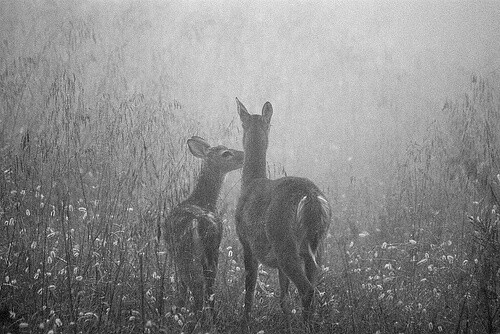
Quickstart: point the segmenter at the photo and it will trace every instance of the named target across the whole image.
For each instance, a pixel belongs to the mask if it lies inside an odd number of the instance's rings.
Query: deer
[[[245,274],[245,291],[243,329],[247,331],[255,290],[259,263],[278,269],[280,290],[280,304],[290,331],[289,314],[286,303],[290,280],[296,286],[301,297],[304,323],[309,324],[313,309],[313,302],[320,255],[320,243],[324,240],[330,224],[331,212],[329,202],[317,186],[306,178],[287,176],[273,180],[268,178],[266,172],[266,153],[269,141],[270,123],[273,111],[270,101],[264,104],[261,115],[250,115],[244,106],[236,97],[237,109],[243,130],[243,145],[244,157],[241,192],[235,214],[236,231],[243,249]]]
[[[201,137],[194,136],[187,140],[187,144],[192,155],[203,160],[201,170],[194,189],[187,199],[182,202],[173,209],[165,221],[165,239],[173,257],[180,283],[180,295],[179,306],[183,307],[190,290],[194,300],[194,309],[198,315],[204,315],[204,306],[208,301],[208,308],[213,317],[214,304],[215,300],[213,288],[216,277],[220,244],[222,237],[223,226],[221,217],[216,213],[216,205],[225,176],[228,172],[242,168],[244,159],[244,152],[228,148],[222,145],[213,147]]]

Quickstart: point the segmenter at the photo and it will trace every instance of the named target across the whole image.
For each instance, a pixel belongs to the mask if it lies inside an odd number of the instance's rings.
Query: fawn
[[[176,207],[170,214],[166,220],[165,229],[165,235],[166,241],[170,248],[180,279],[180,289],[181,295],[180,306],[184,306],[187,290],[190,290],[194,298],[194,309],[198,314],[203,311],[204,303],[208,301],[210,311],[213,315],[214,302],[213,285],[215,281],[218,261],[219,247],[222,236],[222,220],[216,213],[216,204],[225,175],[229,172],[241,168],[243,164],[244,152],[221,146],[212,147],[202,138],[194,136],[187,141],[190,152],[196,157],[203,159],[201,171],[195,187],[190,196]]]
[[[245,278],[245,297],[243,326],[247,328],[255,290],[259,262],[270,267],[278,269],[281,294],[280,303],[289,327],[290,325],[285,303],[290,280],[294,283],[301,295],[304,321],[308,324],[313,308],[314,289],[319,256],[318,249],[327,232],[331,217],[331,210],[328,202],[317,186],[307,179],[296,177],[285,177],[275,180],[268,179],[266,175],[266,157],[271,117],[273,112],[272,105],[267,101],[263,107],[262,115],[250,115],[242,103],[236,98],[238,112],[243,128],[243,138],[244,158],[241,195],[238,201],[236,212],[236,230],[244,252]]]

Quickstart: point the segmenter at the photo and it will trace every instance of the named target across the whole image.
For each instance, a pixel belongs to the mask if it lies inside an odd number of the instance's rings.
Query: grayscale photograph
[[[359,0],[0,0],[0,334],[209,334],[340,333],[345,334],[500,333],[500,1]]]

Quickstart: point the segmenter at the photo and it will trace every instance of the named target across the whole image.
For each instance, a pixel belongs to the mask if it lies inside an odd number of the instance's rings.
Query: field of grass
[[[178,283],[160,231],[164,216],[191,191],[200,163],[189,155],[184,140],[197,133],[216,143],[241,142],[238,125],[212,121],[208,126],[186,111],[185,103],[169,95],[162,82],[151,82],[131,93],[121,69],[122,55],[119,48],[93,56],[102,44],[89,22],[83,19],[65,22],[60,31],[32,54],[16,55],[5,41],[0,60],[0,333],[181,333],[194,318],[189,309],[175,307]],[[343,182],[321,183],[332,204],[334,216],[324,247],[322,272],[316,300],[315,332],[325,333],[500,333],[500,79],[494,75],[487,78],[471,75],[469,89],[438,108],[443,110],[430,121],[422,140],[403,143],[404,151],[396,157],[387,157],[391,182],[382,184],[347,171],[338,176]],[[228,176],[219,204],[226,228],[221,246],[215,299],[217,317],[213,333],[237,333],[241,317],[244,291],[242,250],[235,233],[233,215],[239,191],[239,172]],[[278,299],[279,287],[275,270],[261,267],[251,323],[253,333],[275,333],[286,329]],[[298,294],[294,290],[293,332],[304,333]],[[272,178],[285,174],[286,166],[270,164],[269,173]]]

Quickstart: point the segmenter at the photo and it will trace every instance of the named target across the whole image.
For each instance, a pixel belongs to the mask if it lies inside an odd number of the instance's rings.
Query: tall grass
[[[470,90],[461,98],[447,102],[421,142],[410,143],[396,166],[393,182],[383,195],[384,205],[373,213],[379,215],[369,231],[361,230],[356,222],[364,216],[353,209],[345,210],[339,219],[346,228],[336,241],[338,250],[330,261],[336,264],[338,273],[326,271],[324,294],[331,293],[330,301],[336,312],[327,306],[326,321],[332,323],[334,332],[363,333],[403,332],[408,333],[439,332],[456,333],[468,332],[495,333],[499,328],[498,284],[500,277],[498,254],[500,244],[498,235],[499,223],[498,204],[500,185],[498,160],[500,143],[498,134],[500,110],[498,78],[494,77],[488,80],[472,75]],[[348,208],[363,208],[367,200],[376,202],[380,200],[367,198],[366,183],[353,181],[347,193]]]
[[[61,333],[130,332],[181,333],[191,319],[190,309],[175,307],[177,281],[161,235],[162,220],[169,210],[188,195],[199,164],[186,153],[185,139],[196,133],[218,142],[240,142],[235,124],[202,124],[185,104],[169,95],[168,82],[149,82],[142,86],[128,81],[123,47],[106,48],[91,19],[72,17],[60,19],[57,29],[36,43],[35,51],[20,56],[14,49],[3,49],[0,73],[1,122],[0,127],[0,282],[0,332]],[[473,75],[469,91],[445,103],[421,140],[406,143],[406,151],[395,157],[386,157],[394,165],[386,171],[390,183],[356,176],[352,165],[335,176],[348,181],[323,184],[334,206],[335,218],[326,242],[322,274],[317,295],[316,332],[363,333],[499,332],[500,328],[499,277],[499,187],[500,125],[499,77],[484,78]],[[232,219],[239,186],[239,173],[229,176],[220,204],[226,227],[220,253],[216,300],[217,319],[213,332],[237,333],[243,300],[243,258]],[[277,275],[271,275],[268,268],[260,266],[252,328],[269,334],[285,329],[278,300]],[[269,164],[269,173],[273,178],[286,174],[283,165]],[[293,318],[293,327],[298,334],[304,330],[299,316]]]
[[[148,304],[142,303],[138,309],[143,318],[156,297],[152,288],[156,282],[152,277],[164,279],[165,267],[159,248],[157,233],[161,213],[186,196],[189,190],[189,182],[196,170],[192,160],[186,160],[184,141],[190,125],[176,121],[176,114],[182,109],[169,106],[162,101],[148,101],[139,93],[119,102],[105,96],[90,108],[78,103],[78,79],[66,70],[56,74],[46,99],[45,119],[38,124],[39,128],[24,128],[16,143],[15,139],[3,147],[2,208],[2,265],[6,286],[2,291],[2,299],[29,322],[46,323],[45,327],[60,323],[66,328],[91,328],[96,331],[109,330],[109,324],[121,325],[124,313],[136,310],[135,301],[147,296]]]
[[[175,291],[175,281],[169,280],[172,274],[160,239],[159,230],[162,215],[189,193],[191,180],[197,171],[197,164],[185,154],[185,138],[200,131],[197,121],[188,117],[178,101],[126,90],[125,78],[115,71],[119,66],[119,60],[112,51],[103,66],[99,95],[90,95],[86,89],[85,75],[80,52],[84,49],[98,46],[92,28],[78,21],[63,22],[62,33],[43,47],[36,55],[3,60],[1,77],[2,97],[2,117],[0,143],[2,176],[0,180],[2,223],[0,237],[1,272],[3,281],[0,298],[3,313],[9,312],[1,324],[8,330],[21,326],[23,332],[41,331],[66,332],[113,332],[125,328],[138,331],[154,325],[147,320],[164,318],[164,300]],[[122,84],[109,85],[113,78]],[[154,321],[157,329],[161,322]]]

